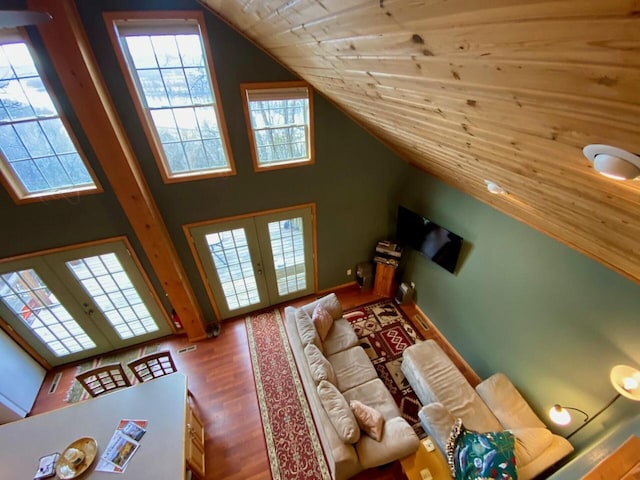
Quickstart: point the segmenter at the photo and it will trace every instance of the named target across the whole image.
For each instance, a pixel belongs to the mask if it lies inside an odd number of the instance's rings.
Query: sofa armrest
[[[535,413],[516,388],[504,374],[500,373],[496,373],[479,384],[476,388],[477,392],[505,429],[532,428],[546,428],[546,426]]]
[[[435,402],[422,407],[418,414],[423,428],[428,435],[432,437],[443,454],[446,455],[446,444],[455,420],[454,416],[451,413],[443,404]]]

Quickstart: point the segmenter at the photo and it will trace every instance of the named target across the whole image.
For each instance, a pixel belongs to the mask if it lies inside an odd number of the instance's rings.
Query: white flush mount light
[[[640,176],[640,156],[612,146],[599,144],[592,144],[584,147],[583,152],[587,159],[593,162],[594,169],[604,176],[617,180],[629,180]]]
[[[489,192],[493,194],[499,194],[504,195],[508,194],[507,190],[506,190],[496,183],[489,180],[484,180],[485,183]]]

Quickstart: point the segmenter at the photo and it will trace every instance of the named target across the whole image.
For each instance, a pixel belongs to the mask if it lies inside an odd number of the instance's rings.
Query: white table
[[[179,372],[151,381],[115,391],[106,395],[74,404],[61,409],[0,426],[0,479],[33,479],[40,457],[53,452],[61,452],[76,439],[87,436],[95,438],[98,445],[98,454],[92,466],[80,478],[119,480],[117,479],[185,479],[185,444],[187,437],[185,425],[187,412],[187,378]],[[99,459],[121,419],[148,420],[147,432],[141,440],[141,445],[130,460],[125,472],[120,474],[93,471]]]

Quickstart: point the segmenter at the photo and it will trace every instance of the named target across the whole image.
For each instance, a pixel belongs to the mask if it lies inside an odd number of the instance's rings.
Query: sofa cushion
[[[326,338],[322,341],[324,354],[328,356],[355,346],[358,344],[358,338],[350,323],[346,319],[342,318],[333,322],[333,325]]]
[[[346,443],[356,443],[360,438],[360,428],[349,405],[343,396],[333,384],[323,380],[317,385],[317,391],[322,404],[332,424],[341,440]]]
[[[411,346],[404,350],[402,368],[404,374],[423,405],[435,402],[442,403],[451,413],[456,418],[461,418],[467,427],[477,431],[486,432],[503,430],[502,426],[463,375],[434,340],[428,340]]]
[[[319,303],[314,309],[312,316],[312,320],[313,324],[319,335],[322,341],[324,341],[331,328],[333,324],[334,319],[324,307]]]
[[[336,320],[342,317],[342,307],[335,293],[332,293],[301,307],[310,317],[312,315],[316,305],[320,304],[330,313],[334,320]]]
[[[503,373],[496,373],[479,384],[476,388],[476,390],[482,399],[492,411],[505,429],[528,428],[546,428],[546,425],[542,422],[509,379]]]
[[[303,346],[309,344],[315,344],[321,352],[323,348],[322,342],[312,322],[311,318],[307,312],[302,309],[297,309],[295,315],[296,323],[300,339]]]
[[[385,421],[383,416],[380,412],[373,408],[368,406],[357,400],[351,400],[349,404],[360,427],[365,433],[378,442],[381,440]]]
[[[304,347],[304,352],[313,378],[316,383],[325,380],[335,385],[336,381],[335,373],[331,364],[324,356],[320,350],[313,344],[309,344]]]
[[[370,380],[377,378],[377,373],[364,349],[358,345],[347,350],[331,355],[327,357],[333,367],[335,373],[338,389],[342,392],[362,384]]]
[[[385,420],[389,420],[402,415],[393,397],[380,378],[376,378],[346,391],[342,393],[347,401],[357,400],[375,409],[381,413]]]
[[[553,434],[546,428],[523,428],[519,429],[513,429],[509,430],[515,435],[515,452],[517,463],[519,467],[529,464],[536,458],[540,456],[551,444],[553,439]]]
[[[360,440],[355,446],[359,459],[364,469],[380,466],[407,456],[415,452],[419,446],[419,439],[411,426],[401,417],[395,417],[385,422],[382,440],[378,442],[367,435],[363,435]]]

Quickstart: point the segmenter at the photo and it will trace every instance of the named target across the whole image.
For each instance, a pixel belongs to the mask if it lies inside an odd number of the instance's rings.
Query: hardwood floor
[[[188,376],[189,387],[195,398],[195,406],[205,426],[206,438],[206,479],[254,480],[271,478],[265,442],[263,434],[243,316],[234,320],[225,321],[218,337],[195,343],[196,349],[187,353],[177,353],[179,349],[191,345],[185,337],[172,337],[159,341],[159,348],[170,350],[179,370]],[[78,364],[58,368],[48,373],[32,410],[33,415],[60,408],[68,405],[65,401],[67,391],[72,385]],[[435,338],[473,384],[477,383],[477,377],[455,353],[432,325],[426,330],[415,320],[415,315],[421,313],[414,305],[402,308],[426,338]],[[381,299],[371,292],[363,293],[355,286],[336,291],[344,310]],[[405,478],[397,461],[391,465],[361,473],[356,479],[392,480]],[[54,375],[59,372],[63,373],[55,393],[48,394]],[[308,303],[314,297],[308,297],[292,303],[298,305]]]

